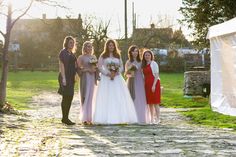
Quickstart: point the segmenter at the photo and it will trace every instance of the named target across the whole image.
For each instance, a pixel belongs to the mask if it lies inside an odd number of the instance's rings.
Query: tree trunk
[[[5,40],[3,49],[2,66],[2,72],[0,86],[0,107],[1,109],[4,105],[6,100],[6,87],[7,83],[8,69],[8,50],[10,39],[10,34],[12,18],[12,6],[10,5],[9,4],[8,9],[7,23],[6,28],[6,33],[4,37]]]
[[[5,103],[6,97],[6,86],[7,82],[8,66],[8,52],[9,38],[7,43],[7,40],[5,40],[5,42],[3,50],[3,54],[2,63],[3,63],[2,67],[2,71],[0,87],[0,108],[2,108]],[[7,39],[6,37],[5,39]]]

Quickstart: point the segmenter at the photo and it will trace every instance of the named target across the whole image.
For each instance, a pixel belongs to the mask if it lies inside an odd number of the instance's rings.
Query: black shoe
[[[70,121],[69,119],[65,120],[63,118],[62,121],[61,119],[62,123],[69,125],[75,125],[75,123]]]
[[[75,125],[75,123],[68,119],[68,125]]]

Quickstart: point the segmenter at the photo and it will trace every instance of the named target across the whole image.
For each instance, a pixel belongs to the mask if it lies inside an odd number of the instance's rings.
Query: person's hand
[[[156,88],[157,87],[153,85],[152,88],[152,92],[154,93]]]
[[[90,69],[88,68],[83,68],[82,71],[85,72],[90,72]]]
[[[66,86],[66,79],[64,79],[66,78],[62,79],[62,85],[65,86]]]
[[[112,71],[106,75],[109,76],[111,79],[112,81],[116,75],[116,72]]]
[[[132,62],[132,66],[136,67],[136,69],[138,69],[137,65],[133,63]]]
[[[111,79],[114,79],[115,75],[116,77],[116,72],[112,71],[111,73],[111,77],[110,75]]]
[[[93,73],[96,72],[96,69],[92,68],[93,69],[89,69],[89,73]]]

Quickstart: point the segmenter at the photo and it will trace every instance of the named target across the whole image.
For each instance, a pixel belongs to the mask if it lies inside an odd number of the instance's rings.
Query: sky
[[[83,19],[90,16],[96,16],[97,19],[106,22],[110,21],[109,30],[108,35],[113,38],[124,38],[124,0],[56,0],[61,4],[65,6],[70,9],[65,9],[46,6],[41,6],[34,4],[27,14],[22,18],[41,18],[42,14],[46,14],[47,18],[54,18],[58,17],[64,18],[67,16],[71,16],[71,18],[77,18],[80,13]],[[128,33],[128,38],[132,33],[132,3],[134,6],[134,11],[136,14],[136,27],[140,28],[149,27],[151,23],[155,23],[156,27],[160,27],[164,25],[170,26],[174,29],[179,29],[180,25],[177,21],[177,19],[181,19],[182,17],[181,13],[178,11],[182,4],[182,0],[127,0],[127,5]],[[13,4],[13,9],[19,9],[25,6],[29,0],[11,0]],[[190,33],[192,32],[183,26],[181,26],[183,32],[187,38],[187,39],[191,40]],[[0,19],[0,29],[4,31],[4,22],[2,16]],[[17,15],[17,12],[14,14]],[[21,1],[21,3],[18,2]]]

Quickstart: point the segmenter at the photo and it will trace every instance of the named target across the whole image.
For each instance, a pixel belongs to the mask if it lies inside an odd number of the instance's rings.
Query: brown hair
[[[140,56],[140,52],[138,46],[134,45],[131,45],[128,50],[128,57],[130,62],[133,62],[134,60],[132,53],[135,49],[138,49],[138,57],[137,55],[136,59],[139,63],[141,60]]]
[[[116,58],[120,59],[121,55],[120,54],[120,50],[118,49],[118,45],[116,41],[112,39],[108,39],[105,44],[104,47],[104,49],[101,55],[104,59],[109,57],[110,53],[109,55],[109,49],[108,45],[111,43],[113,43],[115,48],[114,53],[113,51],[113,56]]]
[[[147,60],[146,62],[144,55],[145,57],[146,52],[147,53],[151,54],[151,60],[154,60],[154,55],[152,51],[148,49],[146,50],[144,50],[142,57],[142,68],[144,68],[147,64]]]
[[[73,40],[74,42],[74,47],[72,51],[73,52],[75,52],[76,47],[75,44],[75,38],[74,38],[71,36],[67,36],[64,38],[63,47],[64,49],[68,49],[68,45],[70,40]]]

